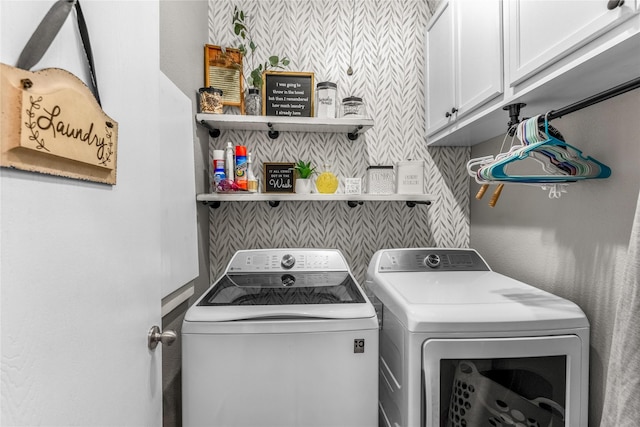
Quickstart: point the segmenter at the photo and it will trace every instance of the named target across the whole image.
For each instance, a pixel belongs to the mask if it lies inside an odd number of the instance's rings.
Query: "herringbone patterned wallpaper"
[[[347,259],[357,280],[363,283],[370,256],[380,248],[422,246],[467,247],[469,242],[469,211],[468,178],[464,169],[470,149],[459,147],[427,148],[425,131],[424,48],[424,31],[431,12],[426,0],[356,0],[353,48],[353,76],[345,74],[350,60],[353,2],[349,0],[210,0],[209,14],[210,44],[233,47],[239,45],[231,24],[234,4],[246,12],[258,49],[256,55],[262,62],[271,55],[287,56],[292,60],[288,70],[314,72],[317,82],[329,80],[338,83],[338,99],[351,95],[364,98],[370,116],[375,122],[375,126],[354,142],[341,134],[305,133],[281,133],[279,139],[271,140],[265,132],[223,131],[219,138],[210,139],[210,157],[213,149],[223,149],[228,140],[237,145],[246,145],[253,154],[255,174],[259,177],[263,162],[309,160],[321,168],[325,162],[338,177],[365,177],[367,165],[389,164],[408,159],[425,159],[425,192],[436,195],[432,205],[409,208],[402,202],[369,202],[351,209],[346,202],[284,202],[272,209],[267,202],[222,203],[220,209],[210,209],[210,239],[211,279],[218,277],[235,251],[241,249],[280,247],[323,247],[340,249]],[[245,71],[250,69],[245,58]]]

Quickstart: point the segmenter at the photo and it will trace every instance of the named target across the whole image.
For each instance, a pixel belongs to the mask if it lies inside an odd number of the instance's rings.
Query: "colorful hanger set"
[[[496,156],[488,156],[472,159],[467,164],[467,171],[482,187],[476,197],[481,198],[490,183],[500,183],[489,206],[494,206],[502,190],[504,183],[534,184],[550,190],[549,198],[557,198],[566,191],[566,184],[586,179],[597,179],[606,178],[611,175],[611,169],[592,157],[583,155],[582,151],[567,143],[559,132],[549,125],[547,118],[539,115],[523,121],[518,124],[515,133],[522,145],[513,145],[507,152],[501,153]],[[507,173],[508,166],[526,159],[532,159],[539,165],[544,173],[524,174]],[[501,150],[506,140],[506,135]]]

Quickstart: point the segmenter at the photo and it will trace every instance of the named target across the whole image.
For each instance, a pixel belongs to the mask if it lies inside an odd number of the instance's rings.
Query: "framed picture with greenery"
[[[221,89],[223,93],[222,101],[223,105],[240,107],[242,115],[244,114],[243,77],[243,56],[239,49],[231,48],[223,48],[219,46],[206,44],[204,49],[205,75],[204,83],[206,87],[213,87]]]

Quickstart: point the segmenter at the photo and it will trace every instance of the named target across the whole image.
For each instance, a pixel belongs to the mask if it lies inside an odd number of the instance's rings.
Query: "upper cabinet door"
[[[608,9],[609,0],[507,0],[509,24],[510,85],[515,86],[532,75],[572,52],[631,17],[637,12],[637,0],[627,0],[612,10]]]
[[[428,24],[426,35],[426,106],[427,134],[430,134],[452,122],[454,117],[451,113],[455,102],[454,75],[455,71],[454,60],[453,14],[451,1],[444,0]]]
[[[444,0],[428,24],[426,35],[426,101],[427,135],[432,135],[503,92],[502,4],[500,0],[467,1],[463,0]]]
[[[503,92],[502,5],[500,0],[485,0],[481,1],[455,1],[455,14],[456,18],[455,31],[456,59],[457,68],[456,79],[456,107],[460,117],[480,106]]]

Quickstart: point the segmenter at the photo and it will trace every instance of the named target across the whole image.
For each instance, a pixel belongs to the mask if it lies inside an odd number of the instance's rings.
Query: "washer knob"
[[[285,274],[281,277],[282,283],[282,285],[285,287],[290,287],[294,285],[295,283],[295,277],[289,274]]]
[[[291,269],[295,264],[295,258],[293,255],[289,254],[285,254],[282,259],[281,262],[281,266],[285,269]]]
[[[425,258],[424,262],[428,267],[432,268],[436,268],[440,266],[441,260],[438,254],[430,254]]]

